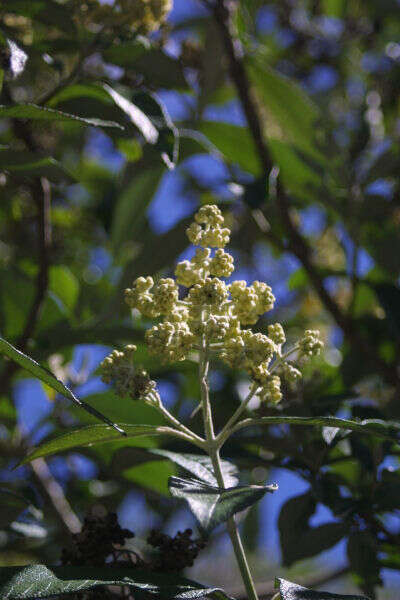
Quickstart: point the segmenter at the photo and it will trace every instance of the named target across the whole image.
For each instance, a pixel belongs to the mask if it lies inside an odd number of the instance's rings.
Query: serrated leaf
[[[90,126],[103,127],[111,127],[123,129],[123,126],[113,121],[107,121],[97,118],[85,118],[74,115],[53,109],[32,104],[21,104],[9,106],[0,105],[0,118],[11,118],[35,120],[40,120],[66,122],[73,122],[85,124]]]
[[[37,458],[46,456],[77,447],[90,446],[103,443],[121,440],[121,434],[110,425],[101,425],[97,424],[88,426],[70,431],[43,443],[33,450],[20,464],[28,463]],[[172,435],[172,430],[166,427],[153,425],[127,424],[121,424],[125,433],[125,439],[142,436]]]
[[[3,600],[34,600],[38,598],[47,598],[64,594],[73,594],[93,589],[105,585],[128,586],[134,591],[135,598],[146,598],[153,596],[162,600],[194,600],[203,596],[208,596],[215,594],[226,596],[219,588],[204,586],[173,574],[157,574],[130,568],[104,568],[72,566],[50,567],[43,565],[28,565],[28,566],[0,568],[0,595]]]
[[[86,403],[75,396],[67,386],[66,386],[49,371],[40,365],[34,360],[22,352],[17,349],[5,340],[0,337],[0,352],[15,362],[62,395],[71,400],[76,404],[113,428],[120,434],[124,433],[122,429]]]
[[[216,527],[220,524],[225,522],[235,514],[251,506],[261,499],[268,492],[273,492],[278,489],[277,485],[273,484],[266,486],[240,486],[223,489],[205,483],[195,479],[186,479],[175,477],[171,477],[169,481],[169,487],[171,494],[175,497],[183,499],[188,503],[191,510],[198,522],[205,535],[207,535]]]
[[[161,449],[152,449],[148,452],[165,457],[170,460],[195,476],[202,481],[214,486],[218,485],[215,476],[211,460],[208,456],[183,453],[177,453]],[[236,466],[226,460],[222,460],[221,465],[225,484],[229,487],[236,485],[238,482],[238,470]]]
[[[286,416],[278,417],[273,416],[269,417],[264,417],[256,419],[246,419],[239,423],[234,429],[236,431],[249,426],[264,426],[284,424],[299,426],[310,426],[335,427],[344,430],[352,431],[364,434],[373,435],[394,441],[399,443],[400,437],[400,423],[393,421],[385,421],[377,419],[369,419],[357,421],[335,417],[310,417]]]
[[[276,586],[279,590],[281,600],[369,600],[366,596],[353,595],[338,594],[327,592],[311,590],[299,585],[280,578],[276,579]]]

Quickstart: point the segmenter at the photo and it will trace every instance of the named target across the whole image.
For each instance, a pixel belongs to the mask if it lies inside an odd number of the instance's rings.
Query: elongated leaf
[[[137,231],[145,225],[145,221],[146,211],[159,185],[163,169],[160,165],[159,167],[142,169],[134,175],[123,191],[118,199],[114,210],[111,228],[111,238],[112,244],[117,254],[125,251],[124,243],[128,240],[135,240]]]
[[[145,572],[130,568],[103,568],[70,566],[64,567],[50,567],[43,565],[30,565],[18,567],[6,567],[0,569],[0,595],[3,600],[34,600],[38,598],[47,598],[64,594],[72,594],[89,590],[106,585],[129,586],[134,592],[135,598],[147,598],[151,596],[165,600],[190,600],[214,594],[227,597],[219,588],[203,586],[195,582],[174,575]]]
[[[4,527],[7,526],[18,517],[18,515],[30,505],[30,502],[22,496],[9,489],[1,487],[0,490],[0,527]]]
[[[72,175],[58,161],[51,157],[44,157],[32,152],[17,150],[0,150],[0,170],[4,170],[13,173],[19,173],[26,176],[44,176],[52,180],[62,180],[75,181]]]
[[[158,139],[158,131],[149,118],[139,108],[108,85],[104,84],[104,88],[116,104],[128,117],[131,121],[139,130],[148,143],[155,144]]]
[[[71,400],[82,408],[90,413],[94,416],[108,424],[121,434],[124,434],[123,430],[89,405],[75,396],[70,389],[59,380],[49,371],[40,365],[34,360],[14,347],[5,340],[0,337],[0,352],[17,363],[36,377],[67,398]]]
[[[111,127],[123,129],[123,126],[113,121],[107,121],[97,118],[84,118],[74,115],[49,108],[43,107],[33,104],[17,104],[19,105],[9,106],[0,105],[0,118],[11,118],[37,120],[55,121],[64,122],[75,122],[98,127]]]
[[[297,584],[296,584],[280,578],[276,580],[276,587],[279,589],[281,600],[370,600],[364,596],[337,594],[328,592],[324,592],[311,590]]]
[[[315,141],[316,124],[320,116],[319,109],[295,81],[288,78],[273,70],[258,58],[250,58],[248,64],[248,71],[252,82],[269,116],[266,123],[268,137],[287,140],[302,149],[320,157],[320,152]]]
[[[310,426],[335,427],[344,430],[352,431],[384,438],[399,442],[400,438],[400,423],[393,421],[385,421],[377,419],[369,419],[358,421],[333,417],[310,417],[286,416],[278,417],[273,416],[269,417],[264,417],[256,419],[246,419],[237,424],[234,429],[236,431],[249,426],[263,426],[285,424],[301,426]]]
[[[187,471],[191,473],[204,482],[214,486],[218,485],[215,476],[211,460],[208,456],[183,453],[177,453],[161,449],[152,449],[150,452],[167,458]],[[238,482],[238,470],[234,464],[222,459],[221,464],[225,484],[229,487],[236,485]]]
[[[255,150],[253,139],[246,128],[222,122],[218,122],[208,121],[201,124],[200,130],[206,137],[225,157],[229,161],[237,164],[246,171],[255,175],[259,175],[261,171],[261,166]]]
[[[191,510],[197,519],[206,536],[217,526],[222,523],[227,521],[230,517],[254,504],[264,496],[266,492],[273,492],[278,489],[276,484],[265,486],[240,486],[223,489],[205,483],[195,479],[186,479],[175,477],[171,477],[169,481],[169,487],[171,494],[175,497],[184,499],[188,503]]]
[[[25,464],[39,457],[46,456],[77,447],[87,446],[120,440],[121,436],[112,426],[96,424],[73,430],[67,433],[54,438],[40,445],[31,452],[20,464]],[[126,438],[145,436],[172,435],[173,430],[167,427],[151,425],[127,424],[122,425]]]

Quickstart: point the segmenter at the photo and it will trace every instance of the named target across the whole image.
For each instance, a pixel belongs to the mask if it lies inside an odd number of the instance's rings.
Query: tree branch
[[[37,218],[36,216],[38,238],[37,243],[37,251],[39,268],[36,279],[35,294],[27,316],[24,328],[16,343],[19,350],[24,351],[36,327],[48,289],[49,281],[50,252],[51,244],[51,189],[49,181],[45,178],[36,177],[32,182],[30,186],[32,197],[37,209]],[[39,149],[26,122],[13,119],[13,129],[17,138],[23,141],[28,149],[36,153]],[[10,382],[18,367],[17,363],[9,363],[6,367],[0,379],[0,390],[6,391]],[[5,86],[3,91],[8,102],[12,104],[12,96]]]
[[[298,230],[291,216],[289,201],[280,181],[277,181],[275,200],[281,221],[288,239],[288,249],[298,258],[307,274],[312,285],[322,303],[353,347],[363,354],[366,359],[379,371],[384,379],[391,384],[396,386],[400,384],[397,368],[389,365],[376,354],[375,348],[371,347],[366,338],[357,331],[351,318],[347,316],[326,289],[323,282],[313,262],[311,249],[307,241]],[[230,77],[235,87],[248,123],[262,168],[265,172],[270,173],[274,165],[267,146],[261,124],[262,120],[256,103],[252,95],[252,89],[242,59],[242,50],[233,30],[230,11],[225,0],[217,0],[211,9],[221,35],[228,61]],[[270,240],[274,243],[274,237],[268,236]],[[208,1],[204,4],[209,7]]]

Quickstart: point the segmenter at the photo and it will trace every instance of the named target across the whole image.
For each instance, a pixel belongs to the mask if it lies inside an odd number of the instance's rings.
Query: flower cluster
[[[124,18],[128,20],[132,28],[143,33],[148,33],[157,30],[166,19],[169,13],[172,9],[172,0],[117,0],[118,5]]]
[[[141,34],[148,34],[159,29],[165,22],[169,13],[172,9],[173,5],[173,0],[115,0],[113,4],[101,2],[100,0],[85,0],[85,3],[80,0],[73,0],[73,5],[78,21],[88,26],[95,24],[116,28],[121,32],[121,27],[127,27]]]
[[[155,387],[155,382],[151,380],[147,372],[142,368],[134,365],[133,357],[136,350],[136,345],[127,345],[123,351],[114,350],[111,354],[104,359],[100,366],[102,374],[102,381],[108,384],[113,383],[117,394],[122,397],[129,397],[135,400],[146,397]]]
[[[176,280],[170,278],[160,279],[156,284],[151,277],[139,277],[125,293],[125,300],[132,309],[136,309],[145,317],[160,319],[159,323],[146,331],[145,336],[149,351],[165,362],[184,361],[190,352],[206,345],[208,353],[215,353],[232,368],[245,370],[257,386],[257,392],[261,399],[275,404],[281,400],[281,375],[291,382],[299,378],[300,372],[287,358],[292,352],[283,352],[282,348],[287,339],[281,323],[270,324],[266,333],[254,333],[242,326],[255,324],[262,315],[270,311],[274,306],[275,298],[270,287],[264,282],[256,281],[249,285],[244,281],[234,281],[228,284],[220,278],[230,277],[234,269],[233,257],[223,249],[229,241],[230,231],[224,225],[224,217],[216,205],[205,205],[199,209],[192,224],[187,228],[187,236],[192,243],[198,246],[192,259],[179,262],[175,271]],[[298,357],[308,357],[318,353],[322,346],[318,332],[308,330],[294,348]],[[189,289],[180,295],[179,285]]]

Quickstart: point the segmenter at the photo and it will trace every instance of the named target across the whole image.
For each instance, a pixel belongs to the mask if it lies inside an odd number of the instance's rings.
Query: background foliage
[[[120,402],[99,380],[95,369],[110,347],[135,342],[144,365],[160,383],[160,390],[175,413],[188,418],[197,400],[196,366],[178,365],[171,372],[145,353],[142,339],[146,321],[131,318],[122,299],[123,289],[138,275],[169,274],[176,258],[186,255],[185,228],[199,202],[218,202],[233,226],[232,248],[244,279],[259,278],[271,284],[279,300],[272,318],[286,323],[290,337],[308,326],[323,330],[327,350],[296,389],[286,389],[280,409],[256,407],[257,415],[333,416],[394,421],[400,417],[398,360],[400,325],[400,206],[398,196],[399,143],[400,19],[398,2],[310,1],[177,2],[160,31],[148,35],[96,2],[11,0],[0,5],[3,82],[0,112],[0,332],[3,337],[55,373],[74,393],[115,422],[161,424],[161,418],[144,405]],[[224,453],[239,466],[247,482],[262,483],[283,477],[278,521],[280,556],[273,543],[274,531],[264,529],[270,496],[242,516],[246,542],[259,566],[259,583],[269,582],[269,573],[295,573],[311,584],[321,576],[352,574],[331,589],[352,590],[383,598],[400,566],[398,443],[356,433],[345,435],[334,428],[316,429],[286,425],[237,436]],[[161,442],[127,440],[81,449],[11,470],[39,440],[97,420],[11,362],[2,361],[0,376],[0,500],[0,564],[54,563],[69,534],[77,530],[84,513],[96,503],[120,512],[132,528],[143,532],[154,523],[173,532],[190,518],[167,492],[167,476],[179,474],[176,466],[148,450]],[[238,405],[245,383],[242,374],[229,372],[221,365],[212,375],[217,423],[223,423]],[[211,562],[222,552],[226,574],[227,549],[217,529],[194,574],[213,585],[226,583]],[[296,486],[285,491],[284,471],[296,474]],[[180,443],[168,444],[169,451],[186,450]],[[196,414],[190,423],[200,430],[200,418]]]

